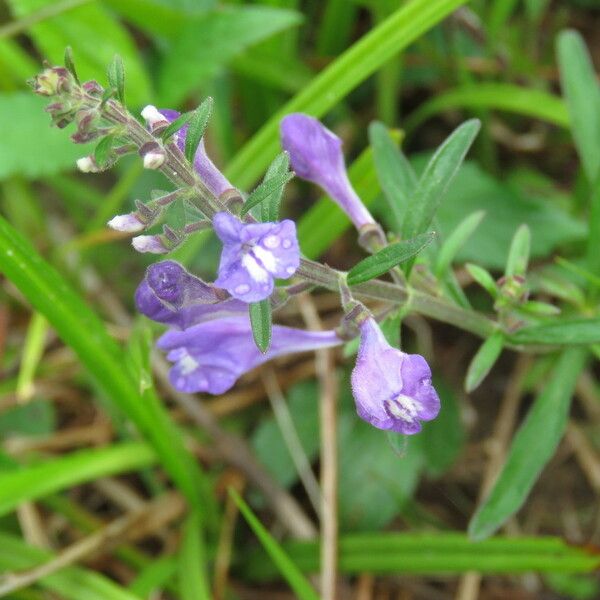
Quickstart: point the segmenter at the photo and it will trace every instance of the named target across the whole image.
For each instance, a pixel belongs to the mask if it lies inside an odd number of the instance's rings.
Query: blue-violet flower
[[[322,187],[339,205],[344,210],[358,230],[367,225],[373,225],[375,221],[354,190],[349,180],[342,151],[342,140],[316,119],[301,113],[293,113],[283,118],[280,125],[282,147],[289,153],[292,168],[297,175]]]
[[[228,212],[219,212],[214,216],[213,223],[215,232],[224,244],[221,256],[217,279],[214,285],[224,288],[234,297],[249,303],[263,300],[272,294],[274,286],[274,278],[289,279],[299,267],[300,259],[299,245],[297,240],[295,223],[289,219],[274,223],[245,224]]]
[[[431,381],[431,370],[423,357],[415,354],[409,355],[393,347],[387,342],[375,320],[369,316],[360,326],[361,338],[356,365],[351,376],[352,388],[358,414],[361,418],[377,428],[409,435],[421,432],[421,421],[430,421],[438,415],[440,408],[440,401]]]
[[[205,392],[212,394],[220,394],[229,390],[241,375],[262,364],[278,356],[339,345],[343,343],[334,331],[311,332],[277,325],[273,326],[271,346],[266,354],[259,351],[253,339],[249,317],[245,315],[221,318],[203,322],[183,331],[169,330],[157,341],[157,347],[168,352],[167,358],[174,363],[169,375],[172,385],[179,391],[188,393]]]
[[[135,297],[136,306],[141,313],[153,320],[180,329],[185,329],[206,320],[227,316],[248,314],[247,304],[228,296],[224,291],[206,283],[201,279],[191,274],[178,263],[170,259],[149,265],[145,277],[136,290]]]

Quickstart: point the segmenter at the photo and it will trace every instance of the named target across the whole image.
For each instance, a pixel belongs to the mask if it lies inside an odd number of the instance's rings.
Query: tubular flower
[[[322,187],[350,218],[358,231],[365,225],[373,225],[375,221],[354,190],[348,178],[342,148],[342,140],[316,119],[301,113],[293,113],[283,118],[280,125],[282,147],[289,153],[292,168],[297,175]]]
[[[169,330],[158,340],[157,347],[168,352],[166,357],[174,363],[169,375],[172,385],[179,391],[188,393],[205,392],[212,394],[220,394],[229,390],[241,375],[266,362],[279,356],[338,345],[342,343],[334,331],[311,332],[277,325],[273,326],[271,346],[267,353],[261,353],[254,342],[249,317],[245,315],[227,317],[206,321],[182,331]]]
[[[194,160],[194,167],[201,179],[214,196],[219,196],[226,191],[234,187],[212,161],[208,156],[205,149],[204,141],[201,140],[196,152]],[[169,109],[157,109],[151,105],[147,105],[142,112],[142,115],[146,120],[150,127],[164,119],[168,123],[172,122],[180,116],[180,112]],[[188,128],[187,123],[174,135],[174,140],[181,151],[183,151]]]
[[[353,370],[351,378],[353,393],[358,414],[361,418],[377,428],[409,435],[421,432],[421,421],[430,421],[438,415],[440,408],[440,400],[431,382],[431,370],[423,357],[415,354],[410,355],[392,347],[388,344],[375,320],[369,317],[360,325],[361,337],[356,365]]]
[[[153,264],[148,268],[144,279],[137,288],[135,295],[136,306],[141,313],[153,320],[180,329],[188,328],[205,320],[234,315],[242,315],[247,313],[247,304],[229,297],[225,293],[191,274],[175,261],[167,260]]]
[[[224,288],[234,297],[248,303],[263,300],[272,294],[274,286],[274,278],[289,279],[299,267],[300,259],[299,245],[297,240],[295,223],[289,219],[274,223],[245,224],[226,211],[215,214],[213,221],[214,231],[224,244],[221,256],[217,279],[214,285]]]

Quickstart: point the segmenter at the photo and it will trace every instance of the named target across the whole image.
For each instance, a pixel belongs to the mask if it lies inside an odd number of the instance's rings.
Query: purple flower
[[[342,141],[315,118],[299,113],[294,113],[283,118],[280,124],[281,142],[283,147],[289,154],[292,167],[297,175],[322,187],[339,205],[347,214],[358,230],[365,225],[375,223],[373,218],[356,193],[348,178],[342,148]]]
[[[172,385],[179,391],[188,393],[205,392],[212,394],[220,394],[229,390],[240,376],[259,365],[279,356],[342,344],[334,331],[312,332],[275,325],[272,331],[272,340],[270,348],[266,354],[261,353],[254,342],[249,317],[246,315],[206,321],[183,331],[169,330],[157,341],[157,347],[168,351],[167,358],[174,363],[169,375]]]
[[[219,212],[214,217],[213,222],[214,230],[223,243],[218,276],[215,285],[224,288],[234,297],[249,303],[263,300],[272,294],[274,286],[274,278],[289,279],[299,267],[300,255],[294,222],[289,220],[273,223],[246,224],[227,212]]]
[[[367,422],[380,429],[389,430],[408,435],[421,432],[421,421],[430,421],[438,415],[440,408],[440,400],[431,382],[431,371],[423,356],[406,354],[388,344],[375,320],[369,317],[361,325],[361,338],[356,365],[351,376],[352,387],[358,415]]]
[[[247,304],[226,296],[224,291],[206,283],[188,272],[178,262],[167,260],[150,265],[147,270],[145,277],[136,290],[135,301],[139,311],[152,320],[181,329],[187,328],[206,320],[226,316],[247,314]]]
[[[217,197],[226,191],[235,188],[214,164],[208,156],[205,149],[204,141],[201,140],[196,152],[194,163],[194,167],[201,179],[211,192]],[[180,112],[169,109],[157,109],[151,105],[147,105],[142,112],[142,115],[145,119],[150,127],[163,121],[172,122],[180,116]],[[187,136],[188,125],[184,125],[174,136],[174,140],[181,151],[184,150],[186,134]]]

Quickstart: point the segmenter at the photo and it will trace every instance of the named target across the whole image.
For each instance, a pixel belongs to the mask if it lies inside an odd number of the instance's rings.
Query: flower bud
[[[77,159],[76,163],[77,167],[81,172],[86,173],[96,173],[100,171],[93,157],[91,156],[87,156]]]
[[[358,231],[364,226],[376,223],[373,218],[356,193],[349,180],[341,147],[342,143],[339,137],[329,130],[316,119],[304,114],[297,113],[286,116],[280,124],[282,146],[289,154],[292,167],[297,175],[322,187],[346,213]]]
[[[132,238],[132,244],[135,250],[141,253],[162,254],[167,253],[169,250],[164,244],[160,236],[158,235],[140,235]]]
[[[155,170],[160,168],[164,164],[165,160],[165,153],[160,151],[152,151],[145,154],[143,158],[143,164],[144,168],[149,169]]]
[[[118,231],[130,233],[133,233],[144,230],[146,226],[138,217],[135,213],[128,213],[130,214],[117,215],[108,221],[107,225],[112,229]]]
[[[143,117],[150,129],[153,129],[157,124],[161,124],[167,125],[168,121],[158,110],[155,106],[151,105],[147,105],[141,112],[141,116]]]

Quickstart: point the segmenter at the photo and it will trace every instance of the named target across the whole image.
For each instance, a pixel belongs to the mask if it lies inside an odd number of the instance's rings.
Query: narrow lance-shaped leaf
[[[394,243],[379,251],[375,254],[362,260],[350,270],[347,277],[347,281],[349,285],[356,285],[367,281],[383,274],[399,264],[413,257],[423,250],[433,239],[435,235],[434,231],[421,234],[410,240]]]
[[[266,353],[271,343],[272,327],[272,316],[271,305],[268,298],[259,302],[249,304],[249,312],[253,335],[254,340],[257,346],[262,353]]]
[[[480,224],[485,215],[485,211],[476,211],[468,216],[457,226],[443,243],[438,252],[434,272],[438,278],[445,274],[458,253],[462,247],[468,240]]]
[[[465,390],[469,393],[475,390],[487,375],[496,362],[502,350],[504,342],[504,336],[502,332],[498,331],[485,340],[470,363],[465,380]]]
[[[401,229],[407,205],[417,183],[417,178],[409,162],[392,137],[386,126],[378,122],[374,122],[369,127],[369,138],[373,151],[373,156],[378,178],[386,200],[394,215],[398,232]]]
[[[64,60],[65,66],[75,79],[78,84],[79,80],[76,70],[73,57],[73,52],[71,47],[67,46],[65,50],[64,56]]]
[[[427,165],[411,198],[403,225],[402,234],[404,238],[411,238],[425,231],[430,225],[433,220],[445,193],[463,161],[480,127],[480,121],[473,119],[462,124],[448,137],[435,153]]]
[[[236,491],[230,488],[229,492],[248,524],[260,541],[264,549],[292,589],[299,600],[319,600],[319,597],[314,590],[311,585],[274,538],[270,534],[254,514],[251,509]]]
[[[276,196],[281,197],[285,185],[294,177],[294,173],[290,172],[276,175],[268,179],[265,178],[250,195],[244,204],[241,211],[241,215],[247,214],[251,209],[265,201],[270,201],[272,196]]]
[[[125,102],[125,75],[123,61],[120,55],[116,54],[109,66],[107,74],[108,78],[109,86],[115,90],[118,99],[123,105]]]
[[[510,248],[505,271],[506,277],[517,276],[523,276],[526,274],[530,251],[531,241],[531,234],[529,228],[525,223],[518,228],[513,237]]]
[[[571,130],[580,157],[589,181],[594,182],[600,170],[600,89],[591,59],[581,34],[573,30],[568,30],[560,33],[557,42],[557,51],[562,91],[565,97],[570,119]]]
[[[186,137],[184,153],[189,162],[193,163],[198,146],[204,134],[213,109],[213,99],[208,96],[193,113],[189,121],[189,125]]]
[[[600,318],[576,318],[560,320],[554,319],[546,323],[525,327],[510,335],[510,341],[515,344],[541,344],[567,346],[572,345],[587,345],[600,343]]]
[[[586,362],[587,350],[583,348],[571,348],[564,351],[560,356],[545,387],[536,399],[525,420],[515,436],[505,463],[491,491],[474,515],[469,525],[469,534],[473,540],[482,540],[493,534],[500,526],[522,506],[545,465],[552,457],[562,437],[567,424],[572,395],[578,378]]]
[[[94,159],[98,167],[102,168],[107,162],[109,158],[112,149],[115,142],[115,135],[110,134],[100,140],[96,146],[94,150]]]
[[[279,215],[281,200],[285,188],[283,186],[269,196],[269,198],[261,204],[261,220],[264,222],[273,222],[279,220]],[[265,176],[265,180],[278,176],[282,176],[289,172],[289,156],[287,152],[283,152],[276,157],[267,170]]]
[[[483,288],[495,299],[498,295],[498,287],[496,282],[490,273],[482,267],[468,262],[465,266],[468,272],[479,285]]]
[[[176,119],[169,124],[164,130],[160,132],[160,139],[167,141],[185,125],[189,122],[195,113],[190,111],[182,114]]]

